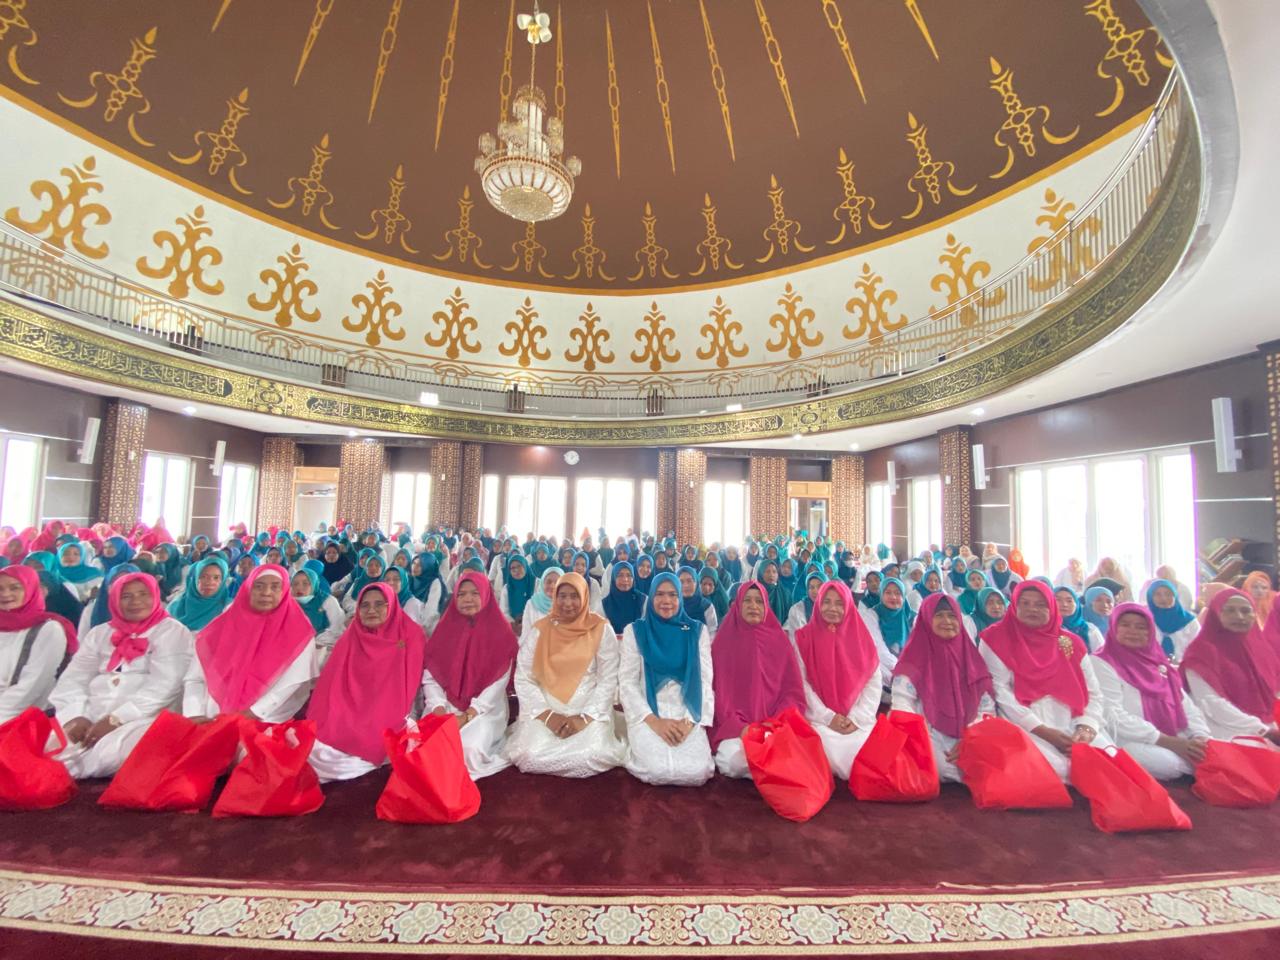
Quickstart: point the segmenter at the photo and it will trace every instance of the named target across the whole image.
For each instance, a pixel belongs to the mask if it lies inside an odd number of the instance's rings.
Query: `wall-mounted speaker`
[[[211,472],[213,476],[220,477],[222,473],[225,457],[226,445],[225,441],[220,440],[216,442],[214,456],[211,466]]]
[[[988,479],[986,469],[984,445],[980,444],[972,444],[971,449],[973,472],[973,482],[975,490],[983,490],[987,489]]]
[[[1231,399],[1227,397],[1216,397],[1211,400],[1212,409],[1217,470],[1221,472],[1236,472],[1243,453],[1236,445],[1236,440]]]
[[[78,462],[85,465],[93,464],[95,459],[95,450],[101,422],[100,418],[90,416],[86,421],[82,442],[77,454]]]
[[[887,462],[887,483],[891,492],[897,492],[898,486],[896,475],[896,463],[891,460]]]

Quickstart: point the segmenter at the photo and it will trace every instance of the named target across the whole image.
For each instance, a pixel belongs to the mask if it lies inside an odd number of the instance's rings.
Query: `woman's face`
[[[1061,615],[1065,618],[1069,618],[1075,614],[1076,608],[1075,598],[1071,592],[1064,590],[1055,591],[1055,595]]]
[[[260,575],[253,583],[249,594],[250,608],[256,612],[265,613],[275,610],[283,598],[284,590],[284,585],[279,576],[267,575]]]
[[[1002,595],[996,593],[988,596],[985,606],[985,613],[988,618],[994,621],[1000,619],[1004,616],[1006,606]]]
[[[121,592],[119,602],[120,609],[125,620],[131,622],[138,622],[146,619],[152,612],[154,603],[152,595],[144,582],[136,580],[126,585]]]
[[[79,566],[81,560],[81,552],[79,547],[75,546],[66,546],[62,552],[62,565],[69,567]]]
[[[846,614],[846,608],[843,598],[837,590],[831,588],[823,595],[819,609],[823,621],[830,626],[838,625],[843,621]]]
[[[637,566],[637,573],[642,578],[651,576],[652,572],[652,565],[649,559],[647,558],[640,561]]]
[[[1152,599],[1155,606],[1164,609],[1169,609],[1173,607],[1175,603],[1175,596],[1172,590],[1166,586],[1159,586],[1152,592]]]
[[[420,577],[424,574],[422,562],[420,557],[415,557],[412,562],[410,569],[411,575],[415,577]]]
[[[214,562],[202,569],[197,579],[197,588],[200,595],[207,598],[212,597],[217,593],[221,585],[223,577],[221,568]]]
[[[749,625],[758,625],[765,620],[765,602],[760,590],[756,587],[751,587],[746,591],[741,600],[741,613],[743,621]]]
[[[573,562],[573,571],[585,577],[587,572],[587,561],[585,557],[579,556]]]
[[[339,557],[339,552],[337,546],[330,545],[325,548],[324,556],[325,562],[332,564],[337,562]]]
[[[767,584],[772,585],[777,583],[779,578],[779,573],[776,565],[769,565],[764,570],[762,574],[763,581]]]
[[[560,573],[554,573],[548,572],[543,579],[543,590],[545,595],[553,598],[555,594],[556,586],[560,577]]]
[[[694,596],[696,584],[692,575],[686,572],[679,575],[681,587],[681,592],[683,597],[690,597]]]
[[[1269,591],[1268,585],[1261,580],[1256,578],[1247,583],[1248,591],[1253,597],[1255,602],[1263,599]]]
[[[1025,589],[1020,592],[1016,602],[1016,615],[1019,622],[1034,629],[1049,624],[1050,616],[1049,604],[1039,590],[1031,589]]]
[[[822,581],[815,577],[811,577],[807,583],[807,596],[810,601],[815,601],[821,586]]]
[[[237,568],[238,574],[242,577],[246,577],[254,567],[253,561],[251,557],[246,556],[240,559],[237,564]]]
[[[901,591],[896,583],[892,583],[885,586],[881,593],[880,604],[891,610],[896,610],[902,607],[904,599]]]
[[[362,625],[369,629],[376,629],[382,625],[388,620],[390,613],[390,608],[386,597],[381,590],[375,588],[365,589],[358,603],[357,614]]]
[[[1239,596],[1232,596],[1222,607],[1219,615],[1222,625],[1230,632],[1241,634],[1248,633],[1254,624],[1255,614],[1253,607],[1245,597]]]
[[[713,595],[715,591],[715,584],[710,578],[702,578],[699,582],[700,586],[700,590],[703,596],[709,597]]]
[[[986,584],[985,579],[980,571],[971,571],[967,577],[967,584],[970,589],[976,591],[982,589]]]
[[[865,587],[868,592],[873,593],[878,593],[881,585],[881,576],[877,573],[873,572],[867,574],[865,581]]]
[[[110,542],[104,543],[103,554],[106,557],[114,557],[117,552],[115,545]],[[21,548],[21,544],[15,541],[9,546]]]
[[[14,577],[0,575],[0,611],[8,611],[18,609],[23,604],[25,597],[25,590],[21,582]]]
[[[393,565],[398,568],[405,569],[409,566],[409,558],[404,554],[397,554],[393,562]]]
[[[572,582],[558,585],[555,595],[554,606],[554,616],[563,621],[574,621],[579,615],[582,608],[582,601],[579,591]]]
[[[1003,573],[1009,570],[1007,561],[1003,558],[1000,558],[995,561],[993,566],[996,571]]]
[[[279,564],[282,559],[281,551],[277,547],[272,547],[267,552],[265,556],[265,563],[270,564]],[[162,558],[156,558],[162,562],[168,557]]]
[[[680,597],[675,587],[672,583],[665,581],[658,585],[652,599],[653,608],[657,616],[663,619],[670,619],[676,615],[680,607]]]
[[[510,563],[508,568],[509,576],[514,580],[523,580],[527,573],[526,568],[523,562],[513,559]]]
[[[381,577],[384,572],[383,562],[377,558],[370,558],[366,564],[365,571],[368,578],[375,580]]]
[[[943,639],[953,639],[960,634],[961,624],[952,607],[949,603],[939,603],[935,608],[931,622],[932,629],[937,636]]]
[[[1133,612],[1126,612],[1119,617],[1116,626],[1116,641],[1122,646],[1135,649],[1143,649],[1148,646],[1150,639],[1148,621],[1140,614]]]
[[[309,577],[304,573],[299,573],[294,576],[291,581],[291,593],[294,597],[303,598],[311,595],[312,591],[312,585]]]
[[[1094,597],[1092,604],[1092,608],[1094,612],[1104,617],[1109,617],[1114,606],[1114,598],[1108,593],[1100,593]]]
[[[925,588],[931,591],[937,591],[941,589],[941,581],[940,577],[936,571],[930,571],[925,578]]]
[[[455,594],[455,603],[459,613],[468,617],[472,617],[479,613],[482,607],[480,592],[476,585],[471,580],[465,580],[460,583]]]
[[[400,567],[393,567],[388,570],[384,580],[398,595],[403,588],[403,581]]]
[[[634,586],[634,576],[629,568],[623,567],[618,570],[614,578],[615,586],[619,589],[624,592],[630,591]]]

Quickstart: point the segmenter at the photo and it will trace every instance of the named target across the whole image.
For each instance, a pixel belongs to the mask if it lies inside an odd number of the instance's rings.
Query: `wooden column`
[[[663,449],[659,451],[658,472],[656,480],[656,500],[655,521],[657,528],[653,533],[660,540],[664,539],[668,533],[676,528],[676,512],[677,458],[675,449]]]
[[[256,525],[247,518],[242,518],[255,530],[262,530],[274,525],[284,529],[292,525],[294,501],[294,467],[301,465],[302,459],[297,441],[289,438],[266,438],[263,442],[263,450],[259,481]],[[226,531],[219,531],[219,536],[226,536]]]
[[[472,529],[478,528],[480,524],[480,501],[483,471],[483,447],[479,444],[470,443],[462,445],[462,460],[459,517],[458,522],[460,526]]]
[[[942,486],[942,527],[944,544],[956,546],[967,544],[972,547],[973,483],[972,442],[972,428],[965,426],[958,426],[938,432],[938,460]]]
[[[431,451],[431,522],[442,527],[458,527],[460,520],[460,511],[463,481],[463,445],[456,441],[441,441],[433,444]]]
[[[147,406],[117,399],[108,402],[99,462],[99,496],[98,515],[101,520],[128,529],[141,519],[152,525],[157,518],[140,518],[141,484],[148,413]]]
[[[375,439],[348,440],[342,443],[336,504],[337,520],[353,523],[358,532],[370,526],[372,522],[381,518],[384,481],[386,470],[386,451],[383,442]]]
[[[830,512],[830,534],[832,540],[842,540],[853,550],[853,544],[864,544],[866,536],[866,502],[865,457],[859,454],[837,456],[832,460]]]
[[[787,483],[787,458],[781,457],[752,455],[749,460],[750,512],[750,527],[754,534],[771,538],[786,533],[789,525],[789,503]]]
[[[706,478],[706,453],[696,449],[682,449],[676,452],[675,528],[677,540],[682,545],[702,542],[703,524],[704,490]]]

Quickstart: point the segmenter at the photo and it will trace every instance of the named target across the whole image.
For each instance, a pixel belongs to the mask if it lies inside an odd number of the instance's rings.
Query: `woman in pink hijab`
[[[806,717],[819,735],[835,776],[848,779],[855,758],[871,733],[881,700],[883,685],[879,655],[873,638],[857,608],[850,590],[842,580],[822,583],[815,598],[813,616],[795,635],[795,645],[799,653]]]
[[[66,657],[75,652],[77,644],[76,628],[62,617],[46,610],[37,572],[32,567],[19,566],[0,569],[0,724],[12,719],[32,705],[45,710],[60,667]]]
[[[960,782],[964,778],[956,763],[960,739],[966,727],[988,715],[996,715],[994,687],[989,670],[965,626],[963,614],[956,600],[941,593],[934,593],[924,600],[894,672],[892,683],[892,709],[922,714],[929,727],[937,770],[942,781]]]
[[[715,718],[709,735],[717,770],[724,776],[743,778],[750,776],[741,739],[747,725],[771,718],[790,706],[802,711],[805,707],[803,682],[794,649],[769,605],[764,585],[753,580],[740,584],[735,599],[712,641],[712,682]]]

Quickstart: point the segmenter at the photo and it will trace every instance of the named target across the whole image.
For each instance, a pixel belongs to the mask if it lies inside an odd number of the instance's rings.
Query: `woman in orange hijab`
[[[1241,589],[1250,596],[1254,605],[1257,621],[1260,627],[1266,623],[1272,609],[1276,592],[1272,587],[1270,578],[1264,571],[1253,571],[1245,577]]]
[[[1018,576],[1024,580],[1028,579],[1030,574],[1030,568],[1021,552],[1017,547],[1011,549],[1008,559],[1009,566]]]

